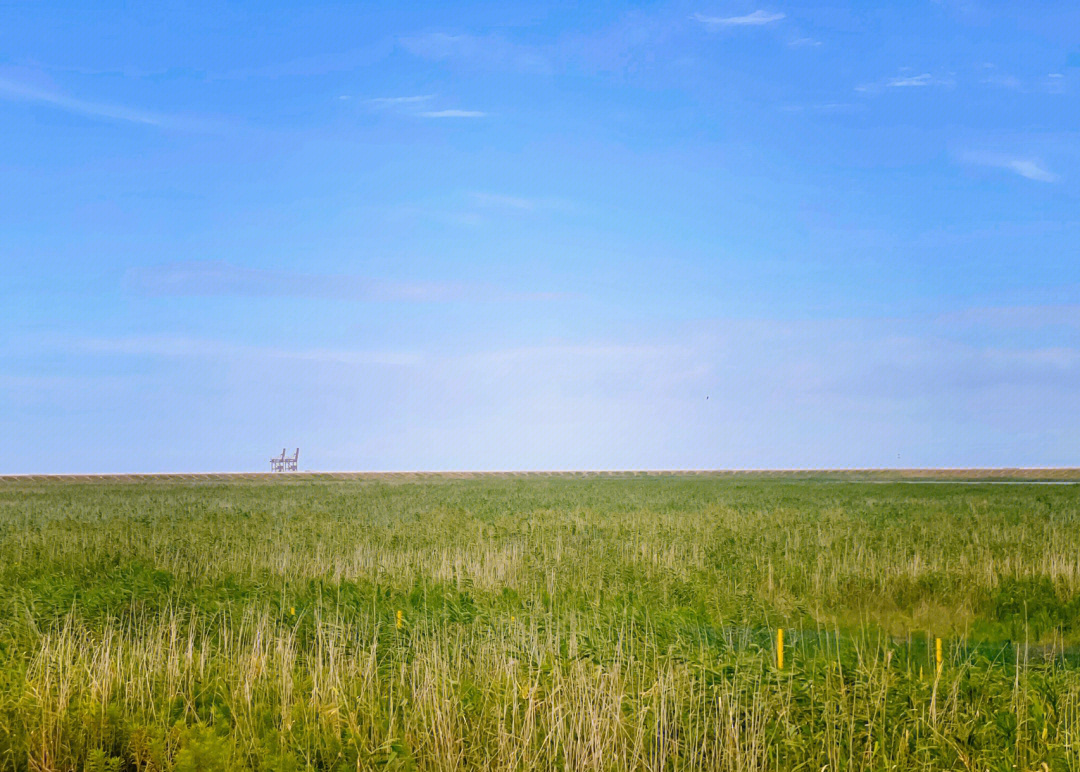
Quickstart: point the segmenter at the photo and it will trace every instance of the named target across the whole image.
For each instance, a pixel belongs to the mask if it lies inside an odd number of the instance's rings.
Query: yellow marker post
[[[942,642],[941,638],[935,638],[935,659],[937,672],[940,673],[942,668]]]
[[[784,633],[783,628],[778,628],[777,633],[777,666],[779,670],[782,670],[784,666]]]
[[[403,626],[403,613],[401,609],[396,612],[396,628],[400,630]]]

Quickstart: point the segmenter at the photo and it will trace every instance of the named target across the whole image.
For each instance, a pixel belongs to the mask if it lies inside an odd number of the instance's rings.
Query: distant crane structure
[[[270,458],[271,472],[295,472],[298,468],[298,459],[299,449],[297,448],[293,456],[289,458],[286,454],[286,449],[283,448],[281,456]]]

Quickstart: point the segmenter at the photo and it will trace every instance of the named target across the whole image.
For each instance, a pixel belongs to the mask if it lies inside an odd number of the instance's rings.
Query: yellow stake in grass
[[[397,610],[396,615],[396,628],[400,630],[403,626],[403,614],[402,610]]]
[[[942,643],[941,638],[935,638],[935,659],[937,672],[940,673],[942,666]]]
[[[784,666],[784,641],[783,628],[778,628],[777,633],[777,666],[779,670],[782,670]]]

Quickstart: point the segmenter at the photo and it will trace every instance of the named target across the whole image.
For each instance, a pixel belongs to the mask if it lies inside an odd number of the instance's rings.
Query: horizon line
[[[175,472],[39,473],[0,474],[0,483],[31,482],[151,482],[157,480],[168,482],[230,481],[353,480],[392,478],[474,479],[488,477],[572,477],[757,476],[789,477],[813,475],[879,475],[895,479],[931,479],[936,476],[944,476],[952,480],[974,479],[979,480],[1009,479],[1022,482],[1026,479],[1069,481],[1080,481],[1080,467],[1035,467],[855,467],[819,468],[628,469],[538,470],[401,470],[258,472]]]

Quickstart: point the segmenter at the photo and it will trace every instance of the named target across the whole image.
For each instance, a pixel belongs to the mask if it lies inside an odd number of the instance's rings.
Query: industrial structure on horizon
[[[270,458],[271,472],[280,472],[297,471],[299,449],[297,448],[292,457],[286,457],[286,448],[283,448],[281,456]]]

